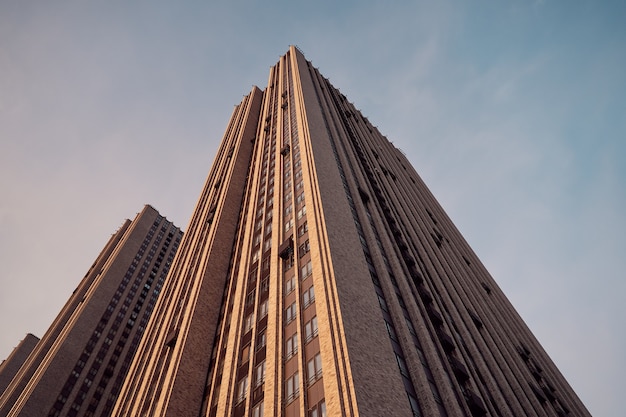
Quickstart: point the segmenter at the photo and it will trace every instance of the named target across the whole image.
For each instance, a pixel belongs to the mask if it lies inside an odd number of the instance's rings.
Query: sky
[[[113,232],[149,203],[177,225],[185,229],[234,106],[255,86],[266,87],[270,68],[292,43],[406,155],[594,416],[622,417],[626,348],[626,255],[626,3],[620,1],[542,0],[294,1],[33,1],[2,0],[0,8],[0,358],[6,358],[27,332],[41,337]]]

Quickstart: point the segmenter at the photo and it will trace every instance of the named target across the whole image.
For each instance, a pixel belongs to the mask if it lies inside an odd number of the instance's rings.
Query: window
[[[397,354],[395,354],[398,366],[402,375],[408,378],[409,378],[409,375],[407,366],[405,361],[403,357],[402,357],[396,353]]]
[[[312,268],[311,261],[308,262],[308,263],[302,266],[301,271],[301,277],[300,277],[302,280],[308,277],[312,272]]]
[[[308,379],[308,384],[310,385],[314,382],[321,377],[322,371],[321,357],[319,353],[317,353],[314,358],[308,361],[307,365]]]
[[[289,231],[293,226],[294,225],[294,221],[292,218],[285,223],[285,231]]]
[[[297,372],[287,379],[285,383],[285,399],[286,403],[290,403],[293,399],[297,397],[299,393],[299,379],[298,372]]]
[[[265,360],[263,360],[255,369],[255,387],[257,387],[263,383],[265,378]]]
[[[305,222],[300,226],[298,227],[297,231],[298,237],[300,237],[304,235],[304,234],[308,232],[308,227],[307,222]]]
[[[261,333],[257,336],[256,345],[256,350],[258,350],[262,348],[266,345],[266,335],[264,330],[262,333]]]
[[[299,194],[296,199],[296,203],[299,204],[303,203],[305,199],[304,194],[304,192],[303,192]]]
[[[405,320],[410,333],[415,336],[417,336],[416,330],[415,329],[412,323],[409,319],[405,317]]]
[[[255,291],[253,287],[253,290],[247,294],[246,299],[245,306],[248,307],[252,306],[255,300]]]
[[[295,288],[295,277],[290,277],[292,278],[288,278],[285,282],[285,295],[290,294]]]
[[[318,331],[317,318],[315,315],[310,321],[305,324],[305,343],[309,342],[312,339],[318,334]]]
[[[245,318],[244,323],[244,333],[246,333],[251,330],[252,325],[254,321],[254,314],[252,313]]]
[[[392,324],[391,324],[385,320],[385,324],[388,331],[388,333],[391,339],[397,342],[398,342],[398,338],[396,334],[395,330]]]
[[[296,317],[296,304],[294,301],[292,304],[285,309],[285,324],[287,324],[294,320]]]
[[[241,359],[241,364],[246,363],[249,361],[250,357],[250,345],[246,345],[242,350]]]
[[[309,417],[326,417],[326,411],[325,400],[321,400],[317,405],[313,406],[309,412]]]
[[[413,396],[409,394],[408,395],[408,396],[413,416],[417,417],[421,416],[419,405],[416,398]]]
[[[258,315],[260,319],[261,318],[265,317],[268,313],[268,301],[266,298],[259,306],[259,311]]]
[[[297,353],[298,349],[298,339],[297,334],[294,334],[286,340],[285,360],[286,360],[290,358]]]
[[[239,382],[238,386],[237,397],[236,402],[239,403],[245,400],[247,392],[248,384],[248,379],[247,375],[243,377],[243,379]]]
[[[298,220],[302,218],[306,213],[306,206],[304,206],[298,211],[297,216],[297,218]]]
[[[389,311],[387,304],[383,297],[377,294],[378,299],[379,303],[381,309],[387,312]]]
[[[303,244],[299,246],[298,253],[300,258],[310,251],[310,246],[308,238]]]
[[[305,308],[313,302],[315,301],[314,286],[310,286],[303,294],[303,308]]]
[[[289,255],[287,259],[284,259],[283,264],[283,271],[285,272],[292,268],[294,264],[294,257],[290,255]]]
[[[263,403],[261,402],[252,409],[252,413],[251,416],[254,417],[263,417]]]
[[[269,271],[270,266],[270,262],[269,255],[265,257],[262,262],[262,269],[265,271]],[[268,240],[269,242],[269,239]]]

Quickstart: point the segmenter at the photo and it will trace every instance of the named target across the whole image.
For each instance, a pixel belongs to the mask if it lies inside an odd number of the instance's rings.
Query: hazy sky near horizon
[[[619,1],[345,1],[341,2],[181,1],[4,1],[0,4],[0,358],[5,358],[28,331],[41,337],[112,233],[148,203],[185,229],[233,107],[255,85],[266,87],[269,68],[293,43],[407,156],[594,416],[622,417],[626,343],[625,281],[626,255],[626,3]]]

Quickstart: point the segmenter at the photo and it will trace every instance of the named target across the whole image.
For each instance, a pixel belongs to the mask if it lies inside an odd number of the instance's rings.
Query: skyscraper
[[[116,405],[115,416],[487,416],[589,416],[586,409],[407,160],[296,48],[292,47],[271,70],[265,91],[256,88],[235,108],[163,290]]]
[[[145,206],[133,221],[127,220],[109,240],[85,276],[43,337],[36,345],[0,398],[0,416],[105,416],[109,415],[162,286],[182,236],[182,232],[150,206]]]

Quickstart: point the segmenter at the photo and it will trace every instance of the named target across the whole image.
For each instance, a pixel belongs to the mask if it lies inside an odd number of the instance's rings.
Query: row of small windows
[[[289,119],[285,119],[285,124],[291,126],[293,166],[294,173],[293,178],[297,213],[294,209],[294,215],[299,223],[296,233],[297,238],[303,238],[297,244],[298,252],[300,280],[304,289],[301,294],[302,309],[308,309],[308,317],[312,317],[302,327],[304,345],[310,342],[318,335],[317,315],[309,316],[315,313],[315,296],[314,287],[304,282],[312,273],[312,264],[305,256],[310,252],[310,242],[305,236],[307,232],[305,196],[303,191],[304,185],[298,138],[297,119],[295,106],[289,106]],[[321,370],[322,366],[320,353],[308,350],[305,355],[306,386],[313,384],[321,377]],[[307,414],[308,417],[326,417],[326,407],[322,391],[318,389],[314,392],[308,391],[305,398]],[[296,392],[297,388],[291,388],[288,381],[285,387],[285,397],[289,402],[292,390]],[[292,334],[292,349],[297,352],[297,336]],[[294,88],[288,88],[290,102],[294,101]],[[294,410],[296,415],[300,415],[293,407],[284,409],[287,416]],[[289,294],[288,283],[285,287],[286,294]],[[288,76],[289,83],[291,87],[292,77]],[[287,66],[287,71],[291,71],[291,66]],[[287,376],[287,381],[295,376]],[[289,352],[289,345],[286,350]]]
[[[286,201],[284,227],[285,234],[297,227],[296,236],[303,237],[308,231],[306,220],[297,226],[295,221],[306,218],[306,210],[304,193],[299,191],[304,187],[298,149],[297,140],[293,147],[293,165],[296,182],[294,189],[297,194],[295,198],[298,210],[294,212],[292,202],[291,175],[289,158],[285,158],[285,180],[284,184],[285,192],[283,197]],[[257,248],[261,244],[260,232],[264,225],[266,232],[271,229],[271,225],[268,221],[272,213],[270,205],[265,208],[259,206],[256,211],[257,219],[253,246]],[[296,372],[285,379],[285,398],[287,403],[299,395],[299,377]],[[318,352],[307,363],[307,381],[316,381],[321,375],[321,358]],[[298,333],[292,335],[285,340],[285,357],[288,358],[298,353]],[[307,342],[317,335],[317,317],[313,316],[303,327],[304,337]],[[284,310],[284,319],[286,325],[295,320],[298,314],[297,304],[294,300]],[[321,400],[309,408],[309,416],[314,417],[326,417],[325,402]],[[315,298],[313,286],[309,286],[301,295],[301,300],[303,308],[313,305]],[[247,376],[238,381],[237,394],[237,400],[242,401],[250,388]],[[260,385],[264,379],[265,371],[265,362],[255,365],[253,376],[256,386]],[[300,279],[304,280],[312,274],[312,266],[310,261],[304,261],[300,266]],[[285,294],[288,295],[296,289],[297,284],[293,275],[284,282]],[[244,333],[253,329],[255,321],[253,315],[249,314],[244,321]],[[259,417],[263,415],[263,407],[262,402],[254,405],[250,411],[254,417]],[[307,240],[298,247],[299,259],[311,250]],[[260,301],[257,310],[259,317],[267,314],[267,303]],[[252,266],[261,259],[260,249],[252,251]],[[281,257],[292,266],[294,262],[293,257],[293,243],[290,257],[288,253]],[[254,306],[255,293],[250,291],[246,305]],[[269,250],[271,245],[268,238],[263,246],[263,253]],[[257,342],[266,337],[264,333],[257,336]],[[263,254],[263,266],[269,259]],[[256,273],[250,273],[251,279],[256,279]],[[274,130],[272,130],[272,140],[274,140]],[[261,192],[265,191],[263,186]],[[264,175],[269,171],[265,170]],[[266,218],[262,219],[265,214]]]
[[[264,276],[270,266],[269,257],[264,254],[271,249],[272,218],[273,214],[274,171],[275,163],[274,159],[269,157],[275,149],[276,143],[275,137],[273,137],[270,144],[266,141],[257,202],[255,227],[253,238],[253,245],[256,249],[252,251],[251,263],[253,268],[249,273],[248,287],[253,289],[247,294],[244,306],[245,310],[253,308],[256,298],[256,282],[258,275],[257,263],[261,257],[261,250],[260,246],[263,234],[265,237],[262,248],[264,256],[261,268],[263,277],[259,289],[259,302],[256,310],[246,315],[243,321],[242,330],[244,335],[248,335],[255,326],[256,322],[263,320],[268,315],[268,301],[265,297],[269,286],[269,277]],[[259,359],[257,354],[256,359],[261,361],[254,366],[253,379],[254,388],[259,387],[265,379],[265,359]],[[241,403],[245,400],[249,387],[248,375],[244,375],[237,383],[236,403]],[[252,357],[252,350],[249,342],[241,350],[241,365],[249,363]],[[259,330],[255,340],[255,350],[259,351],[265,347],[266,341],[266,335],[264,330]],[[263,403],[253,404],[250,414],[256,417],[263,417]],[[222,343],[226,343],[227,338],[225,336]],[[268,171],[268,159],[271,160]],[[266,186],[268,173],[270,177]],[[230,318],[226,317],[226,323]],[[266,131],[270,130],[266,126]]]
[[[271,139],[266,134],[262,157],[262,169],[260,173],[256,207],[253,213],[255,220],[254,232],[252,237],[253,247],[250,268],[246,282],[248,287],[244,311],[254,310],[256,295],[256,288],[259,277],[259,262],[263,256],[261,268],[258,303],[256,312],[251,312],[245,316],[242,326],[244,345],[241,349],[240,366],[248,366],[252,358],[251,345],[251,332],[255,326],[260,327],[253,341],[256,351],[253,378],[255,389],[262,384],[265,378],[264,348],[266,344],[265,321],[268,311],[268,301],[270,257],[265,254],[272,248],[271,238],[272,226],[275,164],[275,160],[272,156],[276,148],[276,129],[270,125],[273,116],[269,115],[266,119],[265,133],[271,132]],[[216,383],[219,384],[224,363],[225,344],[228,343],[228,325],[232,312],[232,308],[224,315],[224,305],[220,314],[221,346],[214,346],[212,355],[213,360],[217,360]],[[234,415],[243,415],[244,411],[241,407],[250,387],[247,373],[236,382],[236,398],[239,409]],[[247,415],[255,417],[263,417],[262,393],[260,398],[255,395]],[[217,408],[217,397],[207,399],[206,409],[211,409],[209,415],[216,416]],[[228,273],[231,279],[238,272],[236,268]],[[236,265],[235,260],[231,259],[231,268]],[[262,249],[261,255],[261,243],[264,235]],[[250,169],[254,171],[254,164]]]
[[[284,164],[285,168],[284,180],[285,194],[285,236],[289,236],[291,230],[295,228],[295,235],[299,238],[303,237],[307,232],[305,197],[303,192],[304,184],[301,167],[300,154],[298,147],[297,137],[292,137],[293,143],[292,151],[294,178],[293,189],[295,193],[296,212],[292,205],[292,182],[289,158],[285,158]],[[284,376],[284,401],[285,407],[299,396],[300,388],[299,372]],[[321,376],[321,358],[319,352],[310,358],[307,363],[308,376],[306,380],[309,385]],[[297,332],[286,336],[284,343],[284,359],[288,360],[298,354],[299,336]],[[303,327],[304,335],[304,343],[308,343],[317,333],[317,317],[313,316]],[[301,294],[301,303],[303,309],[313,305],[315,298],[313,285],[309,285]],[[285,327],[296,319],[298,312],[294,300],[284,310]],[[292,275],[285,278],[284,285],[285,296],[290,295],[297,287],[296,277]],[[312,262],[304,260],[300,265],[300,280],[304,280],[312,274]],[[310,250],[308,239],[298,245],[298,259],[302,259]],[[281,256],[285,260],[284,267],[285,272],[294,265],[293,250],[290,256]],[[311,408],[309,415],[320,417],[326,413],[321,414],[316,405]],[[292,126],[293,136],[297,135],[295,127],[295,116],[290,123],[286,120],[284,127]],[[289,153],[289,144],[285,148]],[[284,131],[285,137],[290,133]],[[294,223],[303,220],[301,224]],[[287,152],[282,154],[287,157]],[[285,413],[290,413],[286,408]]]

